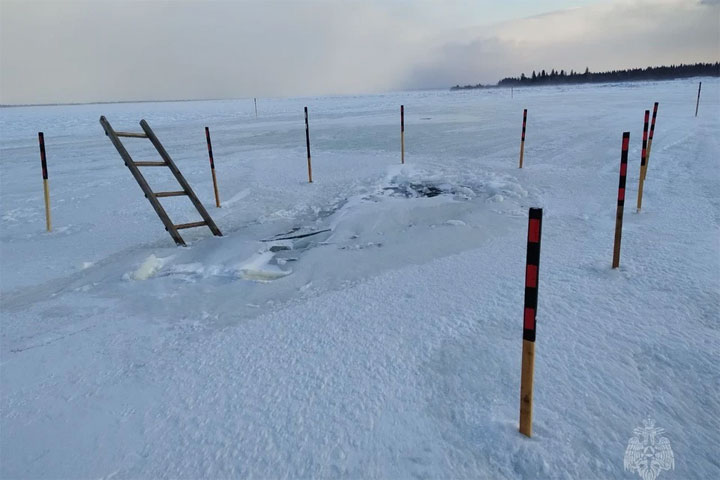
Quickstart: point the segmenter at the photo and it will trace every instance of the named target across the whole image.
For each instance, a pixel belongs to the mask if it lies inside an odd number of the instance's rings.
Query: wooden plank
[[[206,226],[208,222],[202,221],[198,222],[194,222],[174,225],[175,228],[179,230],[179,229],[196,228],[194,227]]]
[[[325,229],[317,231],[303,234],[282,237],[260,240],[263,242],[270,242],[283,240],[298,239],[316,235],[332,231],[331,229]]]
[[[133,176],[163,223],[166,229],[176,243],[176,244],[184,246],[186,245],[184,241],[175,228],[164,209],[153,193],[149,185],[111,126],[105,117],[101,115],[100,122],[105,132],[110,139]]]
[[[216,236],[222,236],[222,234],[204,207],[195,194],[191,187],[177,167],[146,121],[144,119],[139,122],[141,126],[160,155],[165,161],[178,182],[187,194],[189,198],[207,225]]]
[[[123,137],[142,138],[148,138],[146,134],[144,133],[124,132],[120,132],[118,131],[114,133],[119,137]]]
[[[157,197],[167,197],[180,196],[187,195],[187,193],[183,191],[169,191],[167,192],[156,192],[153,194]]]
[[[139,167],[164,166],[168,166],[167,163],[163,162],[151,161],[137,161],[139,162],[134,162],[134,165]]]

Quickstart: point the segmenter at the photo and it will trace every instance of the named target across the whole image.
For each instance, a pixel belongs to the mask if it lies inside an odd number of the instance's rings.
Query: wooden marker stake
[[[304,107],[305,120],[306,128],[306,139],[307,151],[308,173],[308,179],[309,183],[312,183],[312,176],[311,157],[310,146],[309,131],[308,112],[308,108]]]
[[[541,240],[542,208],[530,208],[529,213],[525,289],[522,360],[520,409],[519,432],[531,438],[532,430],[532,407],[534,364],[534,347],[536,335],[536,317],[538,294],[539,264]]]
[[[401,105],[400,114],[401,112],[401,164],[404,164],[404,111],[404,105]]]
[[[627,168],[628,149],[630,133],[624,131],[622,141],[621,158],[617,207],[615,233],[612,266],[613,269],[619,267],[621,240],[623,217],[625,193]]]
[[[639,182],[637,204],[637,210],[638,214],[641,210],[644,182],[646,170],[646,162],[648,131],[649,115],[649,111],[646,109],[644,117],[644,123],[641,158],[641,162]]]
[[[701,89],[702,82],[699,82],[698,93],[697,97],[696,108],[695,117],[697,117],[698,113],[699,104]]]
[[[651,152],[651,148],[654,135],[655,124],[656,120],[659,103],[655,101],[653,111],[648,140],[646,158],[646,165],[644,175],[645,178],[649,167],[650,156]]]
[[[209,129],[206,125],[205,129],[207,145],[208,149],[211,172],[213,182],[214,192],[216,203],[216,208],[221,208],[215,171],[213,154],[212,151],[211,141]]]
[[[45,148],[43,132],[38,132],[38,136],[41,159],[42,174],[43,180],[44,199],[46,215],[46,229],[49,233],[52,229],[51,218],[50,204],[49,191],[48,174]]]
[[[254,98],[255,114],[257,119],[258,114],[257,113],[257,100],[258,99]]]
[[[523,121],[521,139],[520,155],[519,164],[519,168],[523,168],[524,148],[526,128],[527,113],[527,109],[524,109],[523,116]]]

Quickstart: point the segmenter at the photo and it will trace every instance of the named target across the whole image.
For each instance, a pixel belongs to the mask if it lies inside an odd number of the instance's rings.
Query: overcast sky
[[[720,0],[330,0],[158,1],[108,0],[76,1],[0,0],[0,104],[80,102],[127,100],[225,98],[363,93],[422,88],[447,87],[457,84],[494,83],[503,77],[544,69],[600,70],[720,59]]]

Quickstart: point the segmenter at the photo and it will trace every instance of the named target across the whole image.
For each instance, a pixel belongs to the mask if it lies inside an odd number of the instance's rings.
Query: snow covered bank
[[[421,92],[381,96],[260,101],[257,121],[249,101],[1,109],[0,291],[2,295],[0,475],[4,477],[226,477],[639,478],[623,469],[623,454],[635,427],[649,414],[664,428],[675,452],[676,469],[659,478],[711,478],[720,468],[714,449],[720,440],[719,402],[720,230],[718,115],[694,116],[694,80],[662,83],[516,90],[512,101],[500,92]],[[209,209],[213,203],[202,126],[211,127],[223,208],[210,210],[225,236],[218,239],[200,231],[187,236],[191,247],[176,249],[96,122],[101,113],[127,131],[145,117]],[[534,438],[528,440],[517,433],[527,207],[545,207],[536,365]],[[621,132],[631,130],[628,200],[636,194],[642,114],[655,100],[661,103],[641,215],[627,208],[620,270],[610,270]],[[45,130],[56,231],[45,234],[35,134]],[[315,184],[305,184],[303,104],[310,105]],[[406,104],[406,166],[399,164],[397,105]],[[705,113],[720,107],[720,82],[703,80]],[[525,168],[517,170],[521,113],[529,108]],[[193,210],[179,202],[171,205],[178,216]]]

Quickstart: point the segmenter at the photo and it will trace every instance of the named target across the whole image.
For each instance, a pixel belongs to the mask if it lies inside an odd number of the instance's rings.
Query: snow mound
[[[255,254],[249,259],[236,268],[244,279],[265,282],[275,280],[291,274],[293,270],[282,270],[278,265],[271,264],[275,256],[273,252],[268,251]]]
[[[155,275],[167,262],[172,257],[161,258],[157,257],[152,253],[136,270],[129,275],[129,279],[143,281]]]

